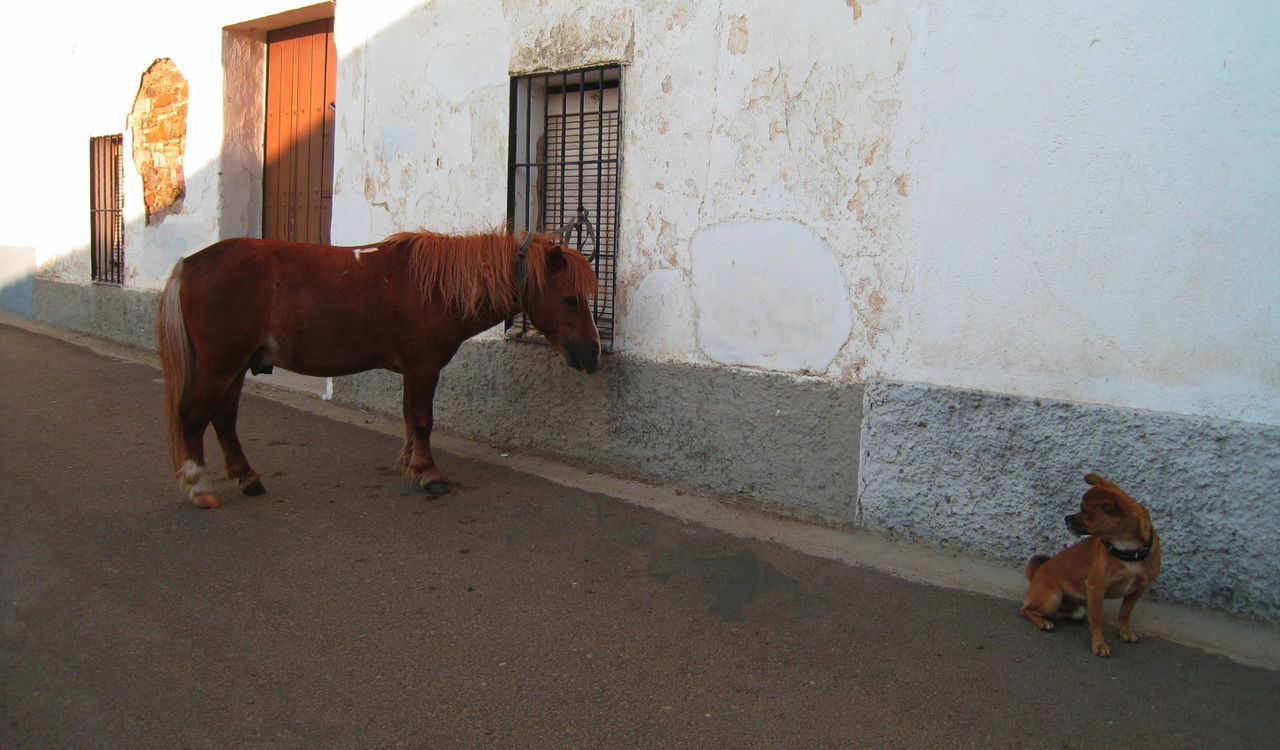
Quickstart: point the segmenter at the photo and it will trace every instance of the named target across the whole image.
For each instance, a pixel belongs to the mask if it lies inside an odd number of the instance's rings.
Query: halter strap
[[[524,294],[528,275],[527,262],[527,250],[532,240],[534,233],[527,230],[525,237],[518,246],[517,251],[516,269],[517,293],[517,306],[516,313],[524,313]]]
[[[587,259],[593,263],[598,257],[600,251],[598,237],[590,220],[585,206],[580,203],[574,220],[554,232],[561,242],[566,243],[576,229],[579,233],[578,251],[581,253],[585,238],[589,238],[593,246],[592,255]],[[527,250],[531,243],[534,235],[533,231],[527,230],[524,239],[518,244],[516,274],[519,291],[517,306],[517,312],[523,312],[523,299],[527,278]]]

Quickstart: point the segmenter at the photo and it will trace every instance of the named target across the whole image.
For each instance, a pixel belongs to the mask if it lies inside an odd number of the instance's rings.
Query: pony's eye
[[[563,298],[563,302],[566,307],[572,308],[576,308],[578,305],[578,299],[573,296],[567,296]]]

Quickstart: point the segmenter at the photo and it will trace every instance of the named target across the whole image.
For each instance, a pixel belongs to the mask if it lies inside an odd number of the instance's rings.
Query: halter
[[[574,230],[578,230],[579,234],[577,249],[580,254],[586,238],[590,238],[594,250],[587,260],[593,263],[599,258],[599,245],[597,236],[584,205],[579,204],[575,219],[552,233],[559,238],[561,242],[567,243]],[[517,254],[516,278],[519,291],[517,312],[522,312],[524,295],[527,278],[527,250],[531,243],[535,233],[527,230],[525,236],[518,246]]]
[[[524,296],[527,277],[527,250],[534,235],[533,231],[527,231],[524,239],[518,247],[517,252],[516,278],[518,290],[517,299],[517,308],[516,312],[520,313],[524,311]]]

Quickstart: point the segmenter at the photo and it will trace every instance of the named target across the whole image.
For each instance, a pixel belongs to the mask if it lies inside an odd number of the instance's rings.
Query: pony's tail
[[[157,346],[164,382],[166,433],[172,467],[176,472],[181,469],[184,457],[182,425],[179,413],[180,401],[190,382],[194,369],[194,351],[190,343],[183,315],[180,297],[182,265],[181,259],[175,266],[161,296],[157,324]]]

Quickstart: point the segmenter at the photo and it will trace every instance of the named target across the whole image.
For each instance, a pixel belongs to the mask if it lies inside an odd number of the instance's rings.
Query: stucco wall
[[[620,61],[626,65],[617,349],[657,361],[744,366],[853,382],[876,377],[1280,425],[1280,319],[1273,302],[1280,257],[1273,251],[1280,228],[1280,149],[1271,126],[1280,116],[1280,52],[1267,33],[1280,20],[1278,7],[1177,5],[1155,17],[1139,8],[1096,1],[1044,8],[1014,2],[968,6],[901,1],[826,3],[529,2],[384,0],[341,8],[335,27],[340,58],[334,237],[359,243],[417,225],[454,231],[487,228],[503,221],[508,76],[512,72]],[[11,96],[31,108],[0,146],[11,177],[0,184],[6,214],[0,244],[34,248],[39,274],[70,283],[88,282],[87,211],[70,210],[88,193],[82,145],[91,135],[123,131],[142,73],[156,59],[169,56],[191,83],[184,210],[152,228],[142,223],[142,186],[135,169],[126,168],[126,287],[158,289],[174,260],[226,234],[252,232],[257,219],[251,93],[262,64],[248,21],[298,7],[278,0],[238,0],[213,7],[89,7],[64,19],[44,6],[20,6],[0,51],[7,70],[24,71],[37,59],[42,74],[11,76]],[[21,28],[60,27],[54,39],[34,39]],[[812,334],[813,342],[798,342],[794,324]]]
[[[1154,19],[1141,10],[1095,1],[1046,9],[1015,2],[976,7],[907,2],[775,4],[504,3],[393,4],[340,19],[341,91],[335,237],[352,243],[418,224],[452,230],[491,226],[503,220],[507,73],[615,61],[626,62],[618,350],[662,361],[731,365],[824,376],[838,383],[877,377],[1273,424],[1280,423],[1280,370],[1274,353],[1280,326],[1270,291],[1279,275],[1277,172],[1262,167],[1280,153],[1268,124],[1278,117],[1277,49],[1269,37],[1277,10],[1178,6]]]
[[[252,226],[252,185],[247,200],[243,158],[237,156],[223,175],[224,142],[233,153],[246,136],[238,132],[240,110],[229,113],[224,96],[225,71],[236,67],[236,55],[252,58],[254,52],[224,44],[224,27],[298,8],[288,0],[228,0],[214,5],[129,3],[86,4],[69,13],[59,4],[20,4],[6,10],[6,23],[0,33],[0,63],[7,72],[6,95],[20,104],[0,126],[0,161],[6,165],[6,177],[0,181],[0,204],[6,207],[0,226],[0,245],[31,247],[35,253],[35,274],[62,283],[87,284],[90,278],[88,140],[93,135],[124,134],[125,288],[154,290],[162,285],[174,261],[219,239],[221,230],[244,235]],[[159,58],[171,58],[190,86],[184,162],[185,194],[181,211],[147,227],[145,220],[143,182],[133,163],[133,140],[128,120],[145,71]],[[56,34],[33,33],[32,29],[58,29]]]
[[[1280,24],[1280,4],[1175,3],[1155,12],[1139,3],[1066,3],[934,4],[921,10],[901,82],[905,97],[898,138],[907,150],[910,196],[903,202],[902,262],[907,271],[904,288],[890,303],[903,314],[889,346],[877,349],[877,376],[1280,425],[1280,317],[1275,292],[1280,275],[1280,170],[1280,141],[1272,124],[1280,117],[1280,50],[1269,30]]]

